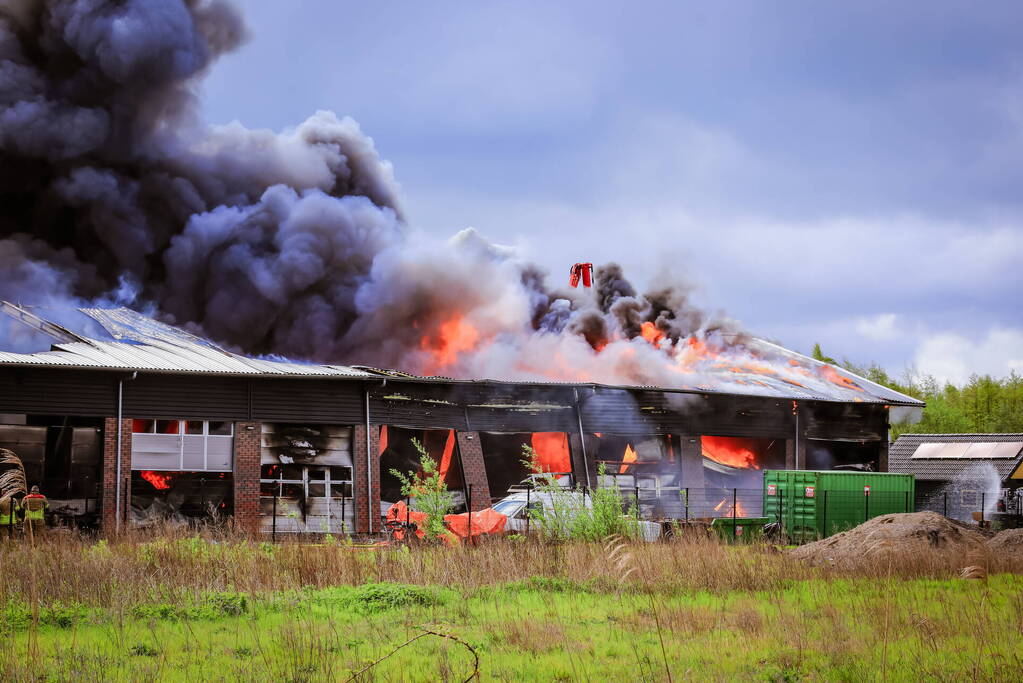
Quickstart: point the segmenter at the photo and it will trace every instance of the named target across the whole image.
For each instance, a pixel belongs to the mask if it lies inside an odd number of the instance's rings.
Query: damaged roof
[[[1023,433],[1003,433],[999,434],[909,434],[900,436],[889,448],[889,472],[915,474],[917,479],[925,481],[950,481],[973,470],[990,465],[1003,482],[1023,465]]]
[[[5,304],[0,310],[58,340],[49,351],[30,353],[0,352],[0,364],[11,365],[186,373],[202,373],[232,375],[304,376],[360,378],[375,377],[375,374],[345,366],[297,363],[283,359],[249,357],[227,351],[210,341],[125,308],[111,309],[83,308],[78,310],[96,322],[110,338],[105,340],[82,336],[56,323],[44,320],[17,306]]]
[[[397,370],[360,366],[304,363],[278,357],[255,358],[228,351],[209,340],[126,308],[74,308],[76,331],[9,303],[0,301],[0,311],[56,341],[48,351],[29,353],[0,352],[0,365],[10,365],[232,375],[308,376],[359,379],[388,377],[426,383],[461,384],[475,383],[516,386],[610,387],[601,383],[544,381],[462,380],[443,377],[424,377]],[[798,385],[770,375],[748,373],[734,367],[715,375],[711,387],[700,382],[685,387],[617,386],[611,388],[651,390],[684,393],[753,396],[798,400],[883,404],[907,410],[920,409],[924,403],[842,369],[802,355],[763,340],[753,339],[746,345],[765,354],[805,366],[825,366],[842,380],[842,384],[807,377]],[[892,414],[893,422],[903,418]]]

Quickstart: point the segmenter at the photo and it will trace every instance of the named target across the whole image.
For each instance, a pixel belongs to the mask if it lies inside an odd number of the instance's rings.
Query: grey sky
[[[692,281],[704,306],[725,310],[753,331],[804,352],[817,340],[833,355],[861,362],[877,360],[895,372],[913,363],[921,370],[959,381],[972,372],[1023,371],[1023,120],[1023,8],[1017,3],[837,3],[556,2],[347,2],[325,0],[242,2],[253,36],[246,46],[216,65],[202,92],[209,121],[278,129],[299,123],[318,108],[354,116],[395,167],[411,224],[441,236],[471,225],[495,241],[514,245],[562,279],[572,262],[617,260],[641,284],[666,268]]]

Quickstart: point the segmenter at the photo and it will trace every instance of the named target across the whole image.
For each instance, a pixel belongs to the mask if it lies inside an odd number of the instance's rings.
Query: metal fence
[[[727,522],[722,527],[735,529],[740,520],[758,519],[757,524],[765,526],[769,536],[781,543],[805,543],[849,529],[880,515],[928,510],[947,516],[985,520],[986,493],[978,492],[975,498],[952,493],[913,496],[910,492],[864,491],[816,491],[802,487],[777,489],[772,493],[763,488],[709,487],[619,487],[622,514],[633,516],[642,521],[659,523],[668,531],[684,526],[707,527],[717,519]],[[531,528],[529,510],[544,506],[544,494],[551,489],[523,487],[510,491],[508,496],[488,498],[484,504],[470,485],[466,485],[464,492],[465,506],[455,512],[468,512],[470,520],[479,508],[494,507],[509,517],[507,530],[528,533]],[[581,506],[595,493],[586,487],[566,487],[553,489],[578,498]],[[354,514],[351,500],[340,499],[341,518],[349,517],[340,533],[351,533]],[[281,532],[279,525],[268,521],[263,530]],[[410,510],[416,508],[414,499],[404,499]]]
[[[661,523],[669,530],[681,525],[709,526],[717,519],[733,522],[722,527],[740,532],[741,520],[757,520],[754,524],[766,526],[767,533],[784,542],[803,543],[843,531],[879,515],[915,511],[915,502],[910,492],[807,491],[805,487],[777,490],[771,496],[762,488],[734,488],[718,487],[696,488],[634,488],[619,488],[623,514],[634,515],[638,520]],[[509,529],[529,531],[529,507],[544,505],[544,492],[527,489],[517,492],[513,498],[491,499],[490,503],[509,516]],[[559,489],[565,494],[579,496],[580,502],[592,492],[585,488]]]

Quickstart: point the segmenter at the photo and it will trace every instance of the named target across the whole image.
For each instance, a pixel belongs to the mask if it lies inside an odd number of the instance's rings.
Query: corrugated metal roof
[[[204,353],[192,348],[176,348],[171,345],[92,341],[88,343],[57,344],[51,351],[28,354],[0,352],[0,364],[143,371],[220,374],[229,375],[330,376],[358,378],[379,377],[374,374],[339,365],[321,365],[253,359],[226,352]]]
[[[1003,481],[1023,462],[1023,434],[1015,433],[1005,434],[916,434],[902,435],[889,448],[889,472],[912,473],[919,479],[925,481],[950,481],[970,468],[976,467],[978,463],[990,463]],[[962,444],[968,447],[977,444],[993,444],[1015,444],[1019,446],[1011,457],[984,458],[964,457],[913,457],[919,447],[925,444]],[[967,453],[969,449],[964,449],[962,453]]]
[[[56,344],[50,352],[22,354],[0,352],[0,364],[121,369],[192,373],[368,378],[384,376],[433,383],[458,383],[473,382],[525,386],[597,387],[740,396],[759,396],[784,399],[866,403],[921,407],[924,403],[841,369],[758,339],[746,340],[745,345],[753,354],[773,359],[766,372],[724,363],[716,370],[692,377],[692,384],[667,387],[533,380],[461,380],[444,377],[422,377],[400,371],[357,366],[305,364],[285,360],[248,358],[225,350],[208,340],[126,308],[111,309],[83,308],[81,312],[98,322],[115,342],[86,338],[82,341]],[[820,372],[808,372],[807,368],[823,368],[838,381],[831,381]]]
[[[596,387],[694,394],[715,394],[735,396],[758,396],[802,401],[807,400],[831,402],[880,404],[907,407],[914,410],[925,406],[925,402],[887,388],[847,371],[786,350],[786,354],[791,358],[804,360],[808,364],[828,365],[837,374],[854,382],[859,389],[844,387],[820,378],[803,378],[806,386],[800,387],[760,374],[723,371],[713,375],[713,384],[708,383],[667,387],[652,385],[612,385],[590,382],[521,379],[513,380],[483,379],[459,379],[435,376],[421,376],[403,371],[374,368],[369,366],[354,366],[399,379],[436,383],[475,383],[524,386]],[[766,341],[761,343],[779,349]]]
[[[116,341],[107,341],[85,338],[81,341],[54,344],[50,351],[28,354],[0,352],[0,364],[185,373],[203,373],[229,375],[323,376],[360,378],[375,377],[376,374],[344,366],[308,364],[277,360],[250,358],[224,350],[213,343],[184,331],[148,318],[128,309],[80,309],[101,324]]]

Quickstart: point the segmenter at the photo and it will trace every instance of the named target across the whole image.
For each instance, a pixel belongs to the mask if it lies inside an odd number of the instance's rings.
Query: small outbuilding
[[[915,474],[917,485],[917,509],[930,509],[954,518],[969,519],[982,510],[987,514],[1005,511],[1023,514],[1023,433],[1004,434],[908,434],[899,437],[889,448],[889,472]]]

